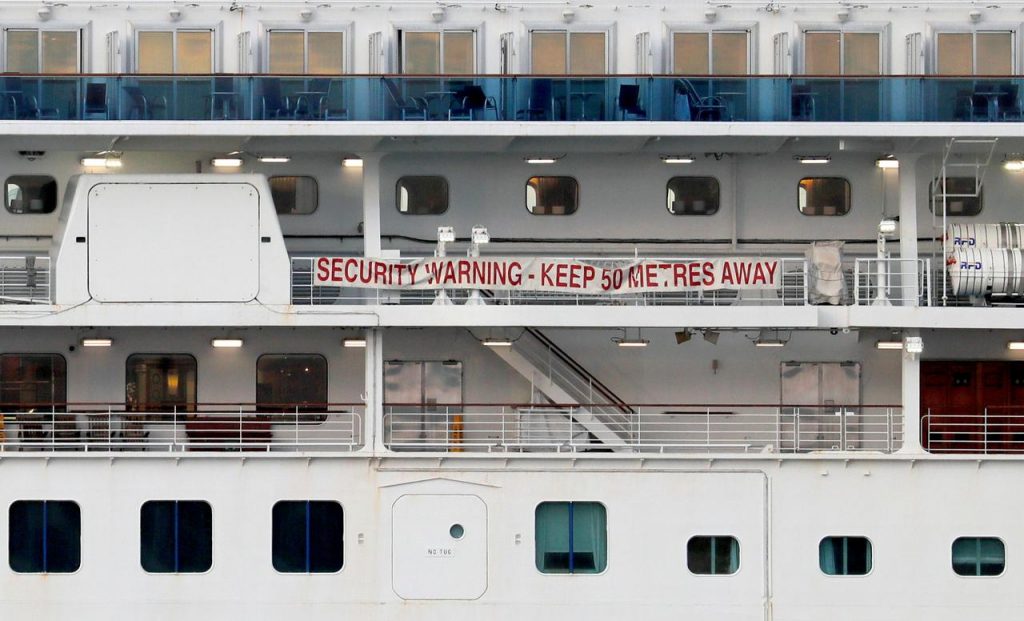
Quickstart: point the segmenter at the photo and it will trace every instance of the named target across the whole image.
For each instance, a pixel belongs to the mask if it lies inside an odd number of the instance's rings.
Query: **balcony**
[[[872,77],[742,76],[738,77],[614,76],[332,76],[189,75],[9,75],[0,77],[0,120],[170,120],[383,121],[420,120],[575,122],[597,121],[876,122],[1018,122],[1022,120],[1021,88],[1024,78]]]

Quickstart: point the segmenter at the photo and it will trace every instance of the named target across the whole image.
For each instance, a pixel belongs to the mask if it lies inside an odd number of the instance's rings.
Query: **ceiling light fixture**
[[[513,344],[513,340],[505,338],[499,338],[489,337],[482,340],[482,345],[489,347],[511,347]]]
[[[692,164],[696,159],[691,155],[662,155],[661,158],[662,162],[666,164]]]
[[[211,340],[211,345],[216,348],[239,348],[243,346],[243,340],[238,338],[215,338]]]
[[[543,165],[548,164],[553,164],[557,162],[561,157],[541,156],[530,156],[525,158],[524,157],[524,161],[529,164]]]
[[[219,157],[211,159],[211,165],[217,168],[240,168],[243,164],[243,159],[238,157]]]
[[[760,347],[784,347],[787,343],[788,339],[782,339],[779,330],[774,330],[762,329],[754,341],[755,346]]]
[[[347,157],[342,160],[342,166],[348,168],[363,168],[363,159],[358,157]]]
[[[880,169],[899,169],[899,161],[890,155],[886,157],[877,159],[876,162],[876,166]]]
[[[827,164],[831,161],[831,157],[828,155],[799,155],[794,157],[802,164]]]
[[[1010,341],[1007,345],[1007,349],[1013,351],[1024,350],[1024,341]]]
[[[902,350],[904,346],[903,341],[888,341],[880,340],[876,342],[876,349],[881,350]]]
[[[291,157],[287,156],[260,156],[258,159],[259,162],[264,163],[287,163],[291,161]]]
[[[637,338],[628,338],[626,329],[624,327],[622,337],[614,337],[610,339],[620,347],[627,348],[643,348],[648,346],[649,340],[643,338],[641,331],[638,327],[637,332]]]
[[[112,344],[112,338],[83,338],[81,341],[81,345],[84,347],[110,347]]]
[[[348,348],[365,348],[367,345],[367,340],[363,337],[350,337],[348,338],[343,338],[342,343],[343,347]]]

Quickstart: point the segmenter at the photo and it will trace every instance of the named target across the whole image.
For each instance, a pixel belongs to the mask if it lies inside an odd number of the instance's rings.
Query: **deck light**
[[[1024,350],[1024,341],[1010,341],[1007,345],[1008,350],[1014,351],[1019,350]]]
[[[904,341],[905,351],[910,354],[919,354],[923,352],[923,341],[921,337],[907,337]]]
[[[760,347],[783,347],[787,344],[787,340],[782,339],[779,330],[769,330],[765,329],[760,331],[757,337],[754,341],[755,346]]]
[[[236,157],[221,157],[217,158],[213,158],[211,161],[212,166],[219,168],[238,168],[242,166],[243,162],[242,158]]]
[[[348,168],[363,168],[363,159],[358,157],[347,157],[342,160],[342,166]]]
[[[211,340],[211,345],[216,348],[241,348],[244,340],[236,338],[216,338]]]
[[[666,164],[692,164],[696,159],[691,155],[663,155],[661,158],[662,162]]]
[[[626,329],[623,329],[623,335],[620,337],[614,337],[610,339],[620,347],[627,348],[643,348],[648,346],[649,340],[642,337],[641,329],[637,329],[637,338],[628,338]]]
[[[799,155],[795,157],[801,164],[828,164],[831,160],[830,155]]]
[[[482,340],[482,345],[489,347],[510,347],[513,345],[513,341],[511,339],[503,338],[498,338],[490,337]]]
[[[876,159],[876,166],[881,169],[899,169],[899,161],[892,156]]]
[[[122,164],[121,157],[101,155],[97,155],[95,156],[88,156],[81,159],[82,166],[89,168],[121,168]]]
[[[904,345],[902,341],[883,341],[881,340],[876,342],[876,348],[879,350],[902,350]]]
[[[1003,164],[1004,169],[1011,172],[1019,172],[1024,171],[1024,158],[1018,155],[1008,156],[1004,159]]]
[[[524,158],[524,161],[529,164],[541,165],[552,164],[556,163],[560,159],[559,157],[545,156],[531,156]]]
[[[366,338],[362,337],[350,337],[348,338],[343,338],[342,343],[343,347],[348,348],[365,348],[367,344]]]
[[[83,338],[81,341],[81,345],[84,347],[110,347],[112,344],[112,338]]]
[[[291,157],[287,156],[260,156],[258,159],[259,162],[264,163],[287,163],[291,161]]]

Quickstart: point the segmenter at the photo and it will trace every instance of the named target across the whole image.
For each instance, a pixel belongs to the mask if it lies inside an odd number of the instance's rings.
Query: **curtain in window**
[[[840,541],[836,538],[824,538],[819,545],[819,564],[822,571],[828,575],[836,575],[839,573],[837,569],[837,563],[835,546]]]
[[[535,544],[536,565],[539,570],[546,573],[568,573],[569,567],[570,542],[569,537],[569,503],[559,502],[547,502],[539,505],[536,510],[535,517]]]
[[[571,538],[574,573],[600,573],[607,565],[607,555],[606,516],[605,508],[597,502],[571,503],[572,521],[572,531]]]

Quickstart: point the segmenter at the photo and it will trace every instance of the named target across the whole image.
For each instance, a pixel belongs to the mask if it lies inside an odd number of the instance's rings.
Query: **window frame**
[[[47,216],[58,213],[61,203],[61,198],[60,194],[61,188],[55,177],[48,174],[28,174],[14,173],[7,176],[4,181],[3,190],[4,205],[6,213],[16,216]],[[29,177],[37,177],[50,179],[45,184],[54,183],[54,204],[53,209],[48,211],[34,212],[25,209],[19,212],[11,210],[7,194],[11,179]]]
[[[798,75],[811,75],[806,73],[806,55],[807,49],[805,38],[806,33],[825,33],[838,32],[840,36],[839,58],[840,62],[840,72],[836,77],[848,77],[856,74],[845,74],[845,34],[877,34],[879,38],[879,67],[877,77],[883,77],[891,74],[891,61],[890,24],[869,22],[850,24],[840,24],[824,22],[798,24],[799,41],[798,60]]]
[[[89,26],[74,22],[50,21],[45,28],[38,23],[12,23],[4,25],[2,29],[2,45],[0,45],[0,54],[3,60],[3,71],[15,75],[33,75],[8,72],[8,31],[37,31],[37,57],[38,75],[73,75],[86,73],[88,50],[90,43]],[[48,74],[42,72],[43,50],[41,37],[43,32],[73,32],[77,32],[78,68],[75,73],[64,73]]]
[[[396,29],[396,40],[398,41],[397,60],[398,73],[404,76],[428,76],[436,75],[445,76],[466,77],[478,74],[480,65],[480,32],[478,27],[450,27],[440,28],[436,26],[430,28],[412,27]],[[435,73],[406,73],[407,59],[407,47],[405,38],[408,33],[420,34],[424,33],[431,34],[435,33],[439,34],[439,45],[438,50],[439,70]],[[469,73],[449,74],[445,67],[445,47],[446,33],[471,34],[472,38],[473,51],[472,55],[473,67]]]
[[[597,22],[591,23],[569,24],[562,22],[527,22],[522,24],[525,33],[522,58],[523,72],[534,76],[543,74],[536,74],[533,69],[533,41],[532,36],[534,32],[550,33],[561,32],[565,34],[565,61],[566,73],[555,75],[566,76],[582,76],[597,75],[602,77],[615,75],[616,56],[613,52],[616,48],[616,22]],[[571,34],[603,34],[605,38],[604,61],[605,70],[603,74],[571,74]]]
[[[195,399],[193,403],[186,403],[183,412],[194,412],[199,403],[199,376],[200,378],[198,359],[194,354],[186,352],[155,353],[150,352],[131,352],[124,358],[124,391],[126,410],[145,415],[156,415],[172,413],[174,409],[168,410],[138,409],[139,403],[137,399],[133,402],[129,401],[128,388],[130,368],[129,364],[132,358],[140,356],[157,357],[174,357],[178,356],[191,358],[195,369]],[[128,409],[130,405],[136,409]]]
[[[743,568],[743,556],[739,538],[733,535],[713,535],[693,534],[686,540],[686,552],[685,557],[687,570],[691,575],[699,577],[725,578],[737,576]],[[735,542],[737,553],[737,565],[735,571],[728,573],[716,573],[713,571],[709,573],[702,573],[694,572],[690,566],[690,558],[689,545],[696,539],[710,539],[713,551],[715,540],[720,539],[730,539]],[[714,568],[714,564],[712,561],[711,565],[712,571]]]
[[[401,216],[439,216],[447,213],[451,207],[451,188],[447,178],[443,175],[411,174],[413,175],[404,175],[398,178],[395,183],[395,205],[396,209]],[[435,213],[420,213],[401,210],[401,192],[403,179],[404,180],[410,178],[433,178],[440,179],[444,182],[445,190],[445,206],[442,211]]]
[[[832,175],[834,176],[826,176],[815,176],[801,177],[797,185],[797,198],[796,205],[800,214],[807,217],[841,217],[849,215],[852,211],[853,205],[853,199],[852,184],[847,177]],[[847,189],[846,193],[849,199],[847,209],[841,213],[832,214],[806,213],[800,206],[800,193],[802,181],[814,179],[838,179],[844,181]]]
[[[959,77],[983,79],[990,79],[1002,77],[997,75],[978,74],[977,35],[989,33],[1009,33],[1011,38],[1011,76],[1016,74],[1021,70],[1022,64],[1020,58],[1021,53],[1020,34],[1020,25],[1015,23],[996,22],[987,23],[983,26],[967,26],[949,23],[930,26],[927,40],[931,50],[926,56],[930,64],[929,75],[949,77]],[[972,38],[972,74],[965,76],[959,76],[939,73],[939,36],[943,34],[970,34]]]
[[[756,38],[757,24],[745,24],[741,22],[736,24],[731,23],[726,27],[702,27],[698,25],[684,24],[667,26],[666,32],[668,43],[664,58],[665,75],[690,75],[680,72],[675,66],[676,34],[708,34],[708,74],[700,74],[700,77],[705,77],[744,75],[756,75]],[[747,74],[716,74],[714,67],[713,40],[716,33],[727,34],[746,34],[746,58]]]
[[[54,402],[54,406],[62,413],[66,408],[68,380],[67,379],[67,360],[62,354],[58,353],[38,352],[34,353],[12,352],[0,353],[0,394],[2,394],[6,384],[3,378],[3,358],[15,356],[20,358],[37,357],[42,357],[46,356],[60,360],[63,367],[63,388],[64,402]],[[14,403],[0,400],[0,406],[9,407]],[[52,382],[50,387],[56,386]],[[55,392],[51,387],[51,393]],[[55,380],[58,376],[54,375]]]
[[[992,536],[968,535],[966,536],[958,536],[954,538],[950,545],[950,556],[951,570],[956,577],[968,579],[992,579],[999,578],[1005,575],[1007,564],[1006,542],[1002,537]],[[982,540],[989,539],[997,541],[1002,545],[1003,551],[1003,559],[1001,571],[997,574],[990,575],[976,574],[962,574],[956,571],[954,559],[954,553],[956,542],[963,539],[972,540]]]
[[[319,187],[319,182],[316,176],[309,174],[276,174],[267,176],[267,184],[271,191],[271,198],[273,195],[273,189],[272,180],[279,178],[303,178],[310,179],[314,182],[316,203],[311,211],[301,211],[281,212],[277,210],[277,205],[275,201],[275,213],[279,216],[308,216],[312,215],[318,211],[320,194]]]
[[[721,183],[719,179],[712,175],[674,175],[667,180],[665,192],[666,198],[666,209],[670,216],[677,217],[712,217],[718,214],[721,209],[722,198]],[[717,204],[714,206],[714,210],[703,213],[691,213],[681,212],[677,213],[672,211],[669,205],[669,194],[672,190],[671,183],[678,179],[708,179],[713,180],[717,188],[718,198]]]
[[[570,577],[593,576],[601,576],[607,573],[610,565],[611,550],[609,534],[611,530],[607,505],[599,500],[540,500],[534,505],[533,514],[533,530],[534,548],[533,553],[534,557],[533,568],[540,576],[565,576]],[[604,510],[605,530],[605,539],[604,543],[605,551],[605,566],[600,572],[546,572],[541,570],[536,561],[537,549],[537,511],[543,504],[564,504],[568,505],[579,504],[594,504],[599,506]]]
[[[343,58],[342,75],[352,74],[354,48],[353,41],[353,22],[349,21],[334,23],[327,25],[307,25],[300,23],[281,21],[272,21],[268,22],[260,22],[258,40],[260,65],[265,74],[270,74],[270,33],[274,31],[303,32],[303,77],[327,76],[333,74],[307,74],[309,50],[308,43],[310,33],[341,33],[343,38],[342,44]]]
[[[960,198],[966,201],[971,200],[976,200],[978,204],[978,209],[976,213],[945,214],[947,218],[975,218],[981,215],[985,207],[984,183],[978,188],[978,193],[976,197],[967,196],[954,198]],[[936,209],[941,201],[936,200],[934,191],[937,183],[941,181],[941,176],[928,179],[927,196],[927,208],[929,213],[933,216],[942,218],[943,214],[937,213]],[[946,181],[948,186],[950,180],[957,179],[971,180],[974,179],[977,184],[977,178],[963,175],[947,176]]]
[[[172,32],[172,49],[171,53],[172,67],[172,72],[165,75],[201,75],[205,76],[208,74],[189,74],[179,73],[177,66],[178,32],[211,32],[211,66],[209,74],[211,80],[216,74],[221,72],[223,47],[222,23],[202,22],[186,26],[155,23],[135,24],[129,24],[129,32],[131,43],[131,51],[129,65],[134,73],[139,73],[139,59],[140,55],[139,40],[139,34],[146,32]]]
[[[578,212],[582,202],[580,183],[576,177],[571,175],[541,175],[532,175],[528,178],[524,187],[525,196],[524,197],[524,207],[530,216],[557,216],[562,217],[573,216]],[[575,185],[575,202],[574,209],[563,214],[541,213],[536,213],[530,209],[528,199],[530,183],[533,179],[542,179],[545,178],[552,178],[569,179],[573,181]]]
[[[79,520],[78,537],[78,563],[74,570],[69,572],[53,572],[49,571],[31,572],[20,572],[15,570],[11,565],[10,548],[8,544],[8,569],[13,573],[17,575],[72,575],[76,574],[81,570],[83,557],[82,534],[82,515],[81,506],[76,500],[63,498],[45,498],[41,499],[29,498],[17,498],[12,500],[8,506],[7,516],[8,524],[8,539],[12,534],[10,517],[10,513],[14,505],[19,502],[38,502],[46,504],[52,502],[67,502],[77,507]],[[44,557],[44,566],[46,565],[46,561]]]
[[[818,567],[822,576],[829,578],[849,579],[866,578],[872,575],[875,568],[875,554],[873,541],[868,537],[864,535],[823,535],[819,541],[816,551],[818,555]],[[821,564],[820,553],[821,545],[827,540],[832,539],[864,539],[867,543],[867,548],[870,554],[871,560],[870,566],[866,572],[862,574],[838,573],[830,574],[825,571]]]
[[[138,534],[139,556],[139,567],[146,576],[193,576],[206,575],[213,571],[216,565],[216,532],[215,527],[216,521],[213,504],[209,500],[197,498],[150,498],[142,501],[138,509],[138,519],[139,529]],[[185,572],[181,571],[161,572],[151,572],[146,570],[142,562],[142,510],[145,505],[152,502],[172,502],[176,504],[183,502],[196,502],[206,504],[210,512],[210,565],[206,570],[199,572]]]
[[[347,567],[348,554],[346,537],[347,531],[347,513],[344,505],[340,500],[333,498],[310,498],[306,499],[284,498],[277,498],[271,505],[271,566],[275,573],[282,576],[315,576],[320,575],[329,576],[342,574]],[[336,504],[341,510],[341,535],[342,551],[341,566],[338,570],[327,572],[316,572],[312,571],[294,572],[281,571],[274,566],[273,555],[273,533],[274,529],[273,512],[275,507],[282,502],[293,502],[306,503],[307,507],[315,502]]]
[[[260,403],[259,389],[260,362],[266,358],[271,357],[283,358],[286,357],[301,357],[318,358],[323,361],[324,369],[324,397],[323,406],[329,405],[330,383],[330,364],[328,359],[324,354],[315,352],[311,353],[288,353],[264,352],[257,357],[256,362],[256,383],[255,381],[256,395],[255,404],[257,411],[264,412],[274,412],[281,413],[273,409],[275,405],[284,405],[274,403],[264,404]],[[301,404],[294,404],[300,412],[310,406]],[[320,402],[316,402],[309,405],[320,405]],[[294,412],[294,410],[290,410],[283,413]]]

